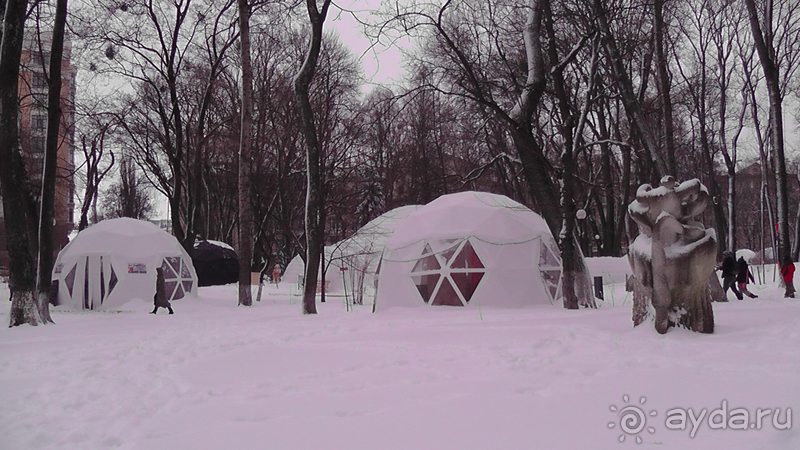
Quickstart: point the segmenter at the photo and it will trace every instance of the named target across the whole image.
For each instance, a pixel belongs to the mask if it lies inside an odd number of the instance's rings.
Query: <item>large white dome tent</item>
[[[120,218],[102,221],[82,231],[59,253],[54,266],[52,279],[58,282],[58,303],[77,309],[97,310],[117,307],[135,298],[150,302],[155,294],[156,267],[164,268],[166,292],[169,300],[176,300],[188,295],[197,295],[197,277],[188,254],[174,237],[150,222],[126,218]]]
[[[538,303],[554,303],[560,299],[561,262],[555,241],[544,220],[528,208],[504,196],[482,192],[465,192],[443,196],[420,208],[403,221],[386,243],[378,272],[378,284],[375,307],[378,311],[391,306],[416,306],[433,305],[464,306],[477,304],[517,307]]]

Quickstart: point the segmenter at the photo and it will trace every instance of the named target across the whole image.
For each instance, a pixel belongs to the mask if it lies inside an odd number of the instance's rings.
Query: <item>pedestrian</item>
[[[281,268],[279,264],[276,264],[273,269],[272,276],[272,282],[276,284],[277,285],[280,283],[281,279]]]
[[[156,291],[154,297],[154,309],[150,314],[156,314],[159,307],[167,308],[170,314],[174,314],[170,303],[166,297],[166,292],[164,274],[163,270],[160,266],[156,270],[157,274],[156,281]]]
[[[737,276],[738,274],[736,268],[736,261],[733,253],[727,251],[723,253],[723,259],[721,267],[723,282],[723,289],[726,295],[729,288],[731,289],[739,300],[743,299],[742,294],[737,290],[736,283]]]
[[[752,274],[750,273],[747,262],[745,261],[743,257],[740,257],[737,262],[737,283],[738,289],[741,294],[746,295],[751,298],[757,298],[757,295],[750,292],[747,288],[748,279],[751,281],[755,282]]]
[[[784,259],[783,263],[781,266],[780,271],[785,287],[785,298],[795,298],[795,289],[793,283],[793,276],[795,271],[795,267],[791,257],[787,255]]]

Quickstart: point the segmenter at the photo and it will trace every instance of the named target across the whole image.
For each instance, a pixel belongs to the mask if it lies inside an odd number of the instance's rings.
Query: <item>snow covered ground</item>
[[[136,449],[140,450],[265,449],[460,449],[614,449],[633,448],[686,449],[800,449],[800,300],[783,299],[776,283],[751,288],[760,298],[715,305],[716,333],[707,336],[676,329],[661,337],[649,325],[631,329],[629,299],[620,284],[606,286],[606,303],[598,310],[569,311],[549,305],[520,309],[427,307],[391,309],[372,315],[368,306],[347,313],[340,299],[331,297],[316,316],[301,316],[297,299],[291,304],[287,290],[266,286],[267,297],[250,308],[237,307],[235,286],[201,288],[199,298],[174,301],[175,315],[148,315],[151,304],[136,300],[112,312],[53,311],[56,326],[0,328],[0,449]],[[708,420],[714,410],[713,423],[754,426],[746,430],[712,428]],[[7,324],[9,302],[2,300],[0,321]],[[686,412],[685,430],[678,428],[681,411]],[[0,284],[0,298],[7,299],[7,287]],[[785,408],[793,408],[790,423]],[[629,421],[640,413],[642,422]]]

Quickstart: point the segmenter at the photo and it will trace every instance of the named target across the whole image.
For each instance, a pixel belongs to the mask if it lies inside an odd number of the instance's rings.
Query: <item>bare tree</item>
[[[322,29],[332,0],[323,0],[321,9],[315,0],[306,0],[306,6],[311,29],[308,51],[301,67],[294,81],[294,90],[297,100],[302,121],[302,130],[306,143],[307,174],[305,228],[306,232],[306,258],[304,283],[303,314],[316,314],[316,287],[320,262],[320,257],[324,244],[321,217],[323,206],[320,195],[321,173],[320,167],[321,153],[321,146],[315,125],[313,109],[310,101],[309,88],[316,72],[323,36]]]
[[[531,0],[521,9],[505,3],[502,6],[513,12],[524,11],[525,21],[516,38],[522,37],[524,49],[507,48],[507,33],[499,33],[500,24],[495,22],[499,5],[493,5],[490,11],[482,10],[477,2],[463,12],[456,9],[452,1],[426,11],[397,7],[391,14],[386,27],[396,24],[404,33],[423,28],[431,32],[430,57],[425,63],[439,70],[441,78],[429,87],[451,95],[468,99],[483,114],[503,124],[504,132],[509,135],[521,163],[523,174],[535,203],[554,236],[561,236],[563,220],[574,220],[574,217],[566,217],[559,200],[561,196],[552,176],[552,166],[545,155],[543,146],[534,134],[536,122],[534,118],[547,85],[543,18],[546,0]],[[563,284],[564,306],[571,309],[592,304],[590,284],[579,248],[567,236],[560,241],[565,278],[576,282]],[[514,98],[503,98],[506,94],[496,83],[494,69],[509,74],[508,92],[514,92]],[[484,46],[472,38],[471,27],[476,28],[475,34],[490,32],[498,34]],[[507,58],[506,50],[515,52],[521,60],[512,64]],[[489,64],[490,56],[495,56],[499,62],[495,68]],[[551,67],[558,67],[562,61],[550,61]],[[524,73],[514,73],[520,68],[524,68]]]
[[[760,59],[765,78],[770,108],[770,137],[773,153],[773,161],[775,172],[777,196],[776,195],[778,235],[778,261],[782,264],[785,259],[790,257],[791,246],[789,235],[787,178],[784,144],[782,101],[780,73],[773,40],[774,34],[772,27],[772,3],[768,2],[760,17],[754,0],[745,0],[751,29],[756,49]]]
[[[122,157],[119,166],[119,180],[112,185],[105,194],[102,204],[105,218],[127,217],[142,220],[147,220],[154,210],[152,199],[148,192],[148,183],[136,174],[136,166],[128,155]]]
[[[641,142],[652,159],[658,177],[670,174],[668,163],[658,145],[651,127],[645,117],[639,100],[636,96],[633,88],[633,84],[624,66],[621,54],[618,47],[615,36],[612,32],[609,19],[609,14],[604,0],[594,0],[594,5],[598,27],[607,56],[626,111],[630,121],[638,133]]]
[[[37,248],[36,236],[33,230],[37,230],[37,216],[35,203],[32,193],[26,188],[29,184],[21,149],[18,121],[19,104],[18,95],[19,72],[25,23],[27,0],[8,0],[2,3],[3,9],[2,42],[0,46],[0,161],[0,179],[7,237],[7,244],[10,260],[9,269],[10,281],[15,293],[9,315],[9,327],[25,324],[35,325],[46,323],[40,314],[37,300],[35,279],[36,269],[34,256]]]
[[[204,146],[207,141],[206,124],[208,105],[212,98],[212,88],[223,67],[221,62],[236,36],[231,12],[233,0],[221,3],[186,0],[179,2],[151,2],[138,0],[121,3],[111,0],[91,0],[84,8],[76,10],[75,29],[89,50],[88,55],[97,73],[107,76],[120,77],[131,81],[136,91],[123,106],[119,123],[128,136],[126,146],[156,188],[168,198],[173,233],[186,249],[191,248],[202,222],[199,218],[200,192]],[[201,63],[192,58],[206,51],[209,67],[199,84],[196,75],[204,73],[196,69]],[[196,100],[199,105],[196,110],[192,109]]]
[[[251,156],[252,123],[253,109],[253,75],[251,65],[249,20],[251,12],[248,0],[238,0],[242,78],[242,97],[240,143],[239,154],[238,191],[239,225],[238,253],[239,262],[238,305],[252,306],[251,284],[253,233],[253,223],[251,198]]]
[[[114,165],[115,156],[113,151],[106,152],[106,139],[113,125],[109,121],[104,121],[99,117],[87,116],[87,120],[91,121],[90,129],[80,133],[80,144],[84,156],[85,180],[83,199],[81,203],[78,231],[84,230],[88,226],[89,210],[93,211],[93,222],[98,221],[97,204],[100,185]],[[105,166],[101,165],[107,155],[109,160]]]
[[[39,253],[37,264],[37,281],[38,301],[41,318],[44,322],[53,322],[49,310],[49,304],[53,259],[53,241],[52,234],[54,219],[55,189],[57,170],[57,160],[62,116],[61,103],[62,73],[61,69],[63,56],[64,38],[67,10],[67,0],[57,0],[52,36],[48,78],[48,119],[46,141],[39,210],[38,249]]]

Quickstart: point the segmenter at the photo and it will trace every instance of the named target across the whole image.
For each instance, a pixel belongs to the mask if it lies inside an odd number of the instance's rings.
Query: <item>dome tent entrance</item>
[[[52,279],[58,282],[58,304],[70,306],[74,309],[105,309],[119,306],[135,298],[150,302],[155,294],[156,268],[161,266],[164,271],[166,292],[169,300],[181,299],[188,294],[197,295],[197,277],[189,256],[174,237],[149,222],[126,218],[104,220],[79,233],[58,255],[53,271]]]
[[[465,192],[443,196],[417,210],[406,219],[387,242],[378,272],[378,287],[376,299],[376,311],[391,306],[443,305],[452,306],[466,306],[473,303],[491,304],[505,306],[522,306],[534,303],[551,303],[560,299],[561,262],[555,242],[544,220],[528,208],[504,196],[480,192]]]

